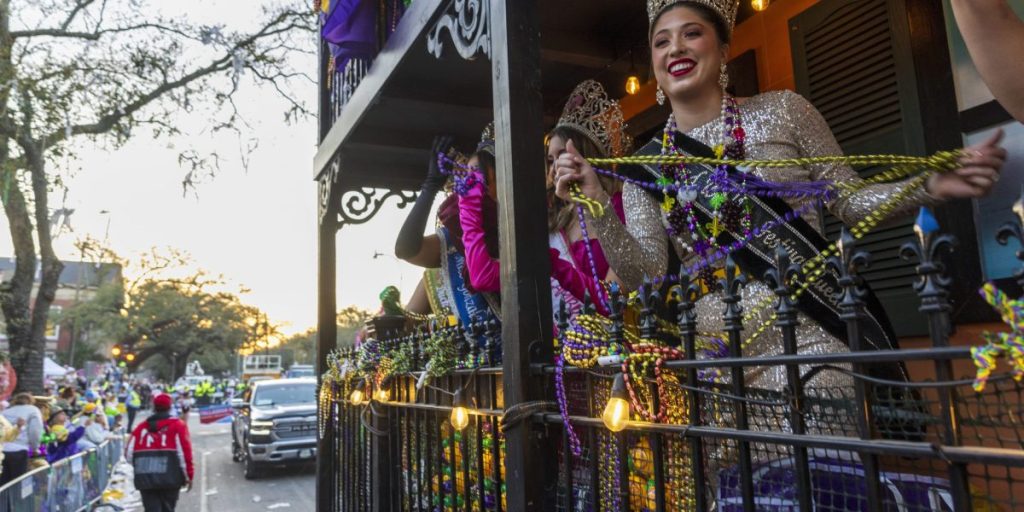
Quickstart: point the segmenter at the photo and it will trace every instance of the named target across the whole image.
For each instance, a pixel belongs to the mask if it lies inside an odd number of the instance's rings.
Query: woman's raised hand
[[[1007,157],[1007,151],[999,145],[1004,135],[1003,130],[999,129],[984,142],[965,148],[964,155],[960,161],[961,167],[953,171],[934,175],[929,180],[926,187],[929,194],[935,198],[945,200],[965,198],[978,198],[983,197],[989,193],[995,183],[999,181],[1000,173]]]
[[[555,164],[555,175],[556,195],[566,201],[570,200],[569,190],[571,184],[575,183],[579,185],[582,193],[589,198],[603,203],[607,201],[607,194],[603,189],[593,166],[584,158],[579,153],[571,139],[566,143],[566,151],[559,156]]]
[[[447,153],[452,146],[454,141],[453,137],[446,135],[440,135],[435,137],[432,145],[430,158],[428,161],[428,173],[423,186],[428,187],[436,191],[440,189],[447,180],[447,176],[443,174],[438,161],[438,154]]]

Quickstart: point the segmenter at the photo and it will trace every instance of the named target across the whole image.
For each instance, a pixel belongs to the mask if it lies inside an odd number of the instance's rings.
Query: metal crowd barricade
[[[50,465],[33,470],[0,488],[0,512],[33,512],[46,511],[50,512],[87,510],[101,499],[102,495],[108,484],[114,467],[120,460],[123,453],[124,440],[118,437],[109,440],[96,447]]]

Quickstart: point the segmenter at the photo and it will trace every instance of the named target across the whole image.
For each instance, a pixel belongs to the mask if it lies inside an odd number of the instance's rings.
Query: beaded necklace
[[[682,249],[687,253],[694,253],[705,261],[710,254],[723,251],[717,240],[718,235],[725,230],[740,232],[749,237],[752,233],[751,225],[752,206],[746,192],[746,168],[741,168],[739,184],[733,183],[729,177],[729,161],[741,161],[745,159],[745,132],[742,125],[742,117],[735,98],[725,93],[722,100],[722,140],[714,149],[716,158],[722,160],[713,170],[708,183],[703,192],[710,196],[708,200],[712,210],[712,222],[703,226],[697,221],[695,203],[700,193],[695,185],[694,178],[685,164],[661,164],[661,177],[657,182],[663,187],[664,199],[662,207],[666,214],[667,230],[670,235],[682,239],[686,233],[690,235],[691,243],[680,242]],[[674,115],[670,115],[663,133],[661,155],[665,156],[682,154],[675,141],[678,130]],[[709,264],[701,269],[699,276],[708,283],[713,279],[713,270]],[[678,192],[674,195],[669,192],[673,187]]]

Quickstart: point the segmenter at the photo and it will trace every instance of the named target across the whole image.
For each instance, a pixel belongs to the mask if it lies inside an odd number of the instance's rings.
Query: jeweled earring
[[[724,91],[726,90],[729,84],[729,78],[727,66],[724,62],[721,65],[719,82],[722,89]]]
[[[664,105],[666,100],[666,97],[664,92],[659,86],[657,89],[656,96],[656,100],[659,105]]]

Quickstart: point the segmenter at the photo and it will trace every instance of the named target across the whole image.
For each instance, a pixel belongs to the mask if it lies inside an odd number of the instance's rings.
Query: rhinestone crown
[[[647,6],[650,24],[652,29],[655,20],[663,11],[669,7],[679,3],[689,3],[700,4],[710,8],[720,15],[725,22],[730,33],[734,27],[740,2],[740,0],[647,0]]]
[[[484,151],[488,153],[492,156],[496,156],[495,141],[495,133],[494,122],[492,121],[487,125],[486,125],[481,134],[481,139],[475,151]]]
[[[602,86],[594,80],[587,80],[578,85],[570,97],[555,128],[567,128],[577,131],[589,139],[609,157],[620,157],[628,153],[631,148],[631,140],[625,132],[626,126],[624,115],[618,102],[610,99]]]

